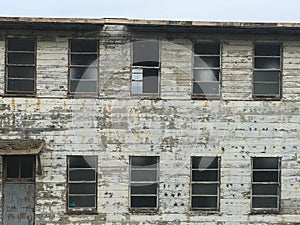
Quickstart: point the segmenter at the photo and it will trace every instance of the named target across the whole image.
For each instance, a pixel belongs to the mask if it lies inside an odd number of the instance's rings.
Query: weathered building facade
[[[3,225],[16,224],[33,224],[37,225],[80,224],[192,224],[300,224],[300,163],[299,142],[300,107],[300,24],[211,23],[205,22],[150,21],[118,19],[92,19],[0,18],[0,105],[1,201],[0,214]]]

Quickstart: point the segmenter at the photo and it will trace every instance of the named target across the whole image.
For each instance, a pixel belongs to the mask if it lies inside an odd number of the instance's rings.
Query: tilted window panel
[[[198,156],[200,157],[192,157],[191,160],[191,210],[210,210],[214,211],[219,209],[219,200],[220,178],[220,158],[218,157]]]
[[[159,164],[158,166],[159,161],[159,157],[149,156],[131,156],[130,159],[130,208],[133,210],[158,210],[158,196]]]
[[[95,211],[97,206],[97,156],[69,156],[68,159],[68,209],[71,211]]]
[[[8,38],[6,44],[6,94],[21,95],[34,95],[36,91],[36,39],[18,38]]]
[[[280,204],[280,187],[281,183],[280,176],[281,172],[280,167],[280,158],[276,157],[253,157],[252,160],[252,210],[255,211],[266,211],[264,212],[274,211],[278,212]]]
[[[253,83],[253,98],[274,99],[279,99],[281,95],[282,65],[282,45],[277,43],[276,44],[264,43],[256,43],[254,46],[254,60]]]
[[[220,97],[220,84],[221,78],[220,80],[221,57],[220,43],[200,42],[196,42],[194,45],[194,59],[193,82],[193,95],[192,93],[193,98],[199,98],[203,99],[218,98]]]
[[[98,40],[93,40],[76,39],[70,40],[69,59],[69,93],[72,95],[78,95],[97,96],[98,90]]]

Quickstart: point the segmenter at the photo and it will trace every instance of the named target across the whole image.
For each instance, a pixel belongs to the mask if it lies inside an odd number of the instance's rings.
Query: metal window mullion
[[[93,51],[95,52],[71,52],[70,51],[71,55],[98,55],[97,51]]]
[[[194,56],[197,57],[220,57],[221,54],[195,54],[194,52]]]
[[[160,69],[160,66],[132,66],[132,69]]]
[[[219,72],[220,68],[221,67],[194,67],[194,70],[216,70],[217,71],[218,70]]]

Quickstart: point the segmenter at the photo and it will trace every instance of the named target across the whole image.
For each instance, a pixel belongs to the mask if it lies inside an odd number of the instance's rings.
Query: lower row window
[[[96,211],[97,205],[97,167],[98,161],[96,156],[68,156],[68,209],[71,211]],[[129,160],[130,162],[130,176],[129,191],[130,209],[133,211],[158,211],[159,181],[159,157],[153,156],[131,156]],[[220,199],[220,157],[200,156],[191,157],[191,189],[190,193],[191,199],[191,210],[203,210],[218,211],[220,207],[219,205]],[[253,157],[251,161],[252,165],[251,208],[253,212],[262,212],[279,211],[280,193],[280,158],[276,157]]]

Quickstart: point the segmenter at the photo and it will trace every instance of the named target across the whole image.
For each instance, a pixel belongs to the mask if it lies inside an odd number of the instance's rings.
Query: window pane
[[[97,162],[97,157],[93,156],[69,156],[69,167],[72,168],[96,168]]]
[[[71,80],[70,83],[70,91],[73,93],[78,93],[82,92],[91,93],[96,93],[97,91],[97,87],[98,83],[95,81],[85,81],[84,79],[82,80]]]
[[[35,47],[35,40],[29,39],[8,39],[8,50],[11,51],[34,51]]]
[[[23,67],[9,66],[8,69],[8,77],[11,78],[30,78],[34,79],[35,75],[35,68],[33,67]]]
[[[96,185],[94,184],[85,183],[81,184],[69,184],[69,194],[96,194]]]
[[[253,158],[253,169],[278,169],[278,165],[279,159],[275,157],[262,157],[260,158]]]
[[[8,64],[29,64],[33,65],[34,63],[34,54],[30,53],[8,53]]]
[[[197,196],[193,196],[192,199],[192,208],[217,208],[217,197]]]
[[[199,171],[192,171],[192,181],[218,181],[218,171],[212,170],[214,171],[206,170],[203,170]]]
[[[14,158],[7,158],[6,163],[7,161],[7,178],[18,178],[19,176],[19,160],[17,158],[13,157]]]
[[[132,69],[132,80],[136,81],[139,80],[137,81],[142,81],[143,79],[143,69]]]
[[[194,72],[194,81],[219,81],[219,70],[200,69],[195,69]]]
[[[218,191],[218,185],[216,184],[192,184],[192,195],[217,195]]]
[[[13,79],[9,79],[8,82],[8,88],[7,86],[8,92],[24,92],[33,93],[34,91],[34,84],[35,84],[34,80],[25,80]]]
[[[157,197],[155,196],[131,196],[131,207],[135,208],[155,208],[157,205]]]
[[[279,83],[254,83],[254,94],[257,95],[279,95],[280,91]]]
[[[141,167],[146,168],[155,168],[157,167],[158,159],[157,157],[152,157],[134,156],[136,157],[131,157],[131,164],[132,168],[137,168]]]
[[[278,182],[278,171],[254,171],[253,174],[253,182]]]
[[[255,68],[262,69],[280,69],[281,67],[280,62],[280,58],[255,58]]]
[[[256,44],[255,47],[255,55],[260,56],[279,56],[281,55],[280,48],[280,44]]]
[[[97,68],[89,67],[71,67],[70,69],[70,73],[71,79],[90,79],[97,80]]]
[[[159,66],[159,41],[151,40],[147,41],[135,41],[133,44],[133,65],[136,66]]]
[[[270,71],[255,71],[254,74],[254,81],[258,81],[273,82],[278,82],[279,84],[280,76],[280,72]]]
[[[83,207],[96,207],[96,201],[95,196],[69,196],[69,206],[70,208]]]
[[[158,92],[158,69],[143,69],[143,93],[152,93],[157,94]]]
[[[206,95],[204,94],[211,95],[218,95],[219,93],[219,82],[194,82],[193,85],[193,93],[195,94],[199,94]]]
[[[71,65],[89,65],[93,64],[97,65],[97,56],[98,58],[97,54],[72,54],[71,57]]]
[[[157,181],[157,170],[132,170],[131,173],[131,181]]]
[[[95,171],[93,170],[73,170],[69,171],[69,180],[72,181],[95,181],[96,175]]]
[[[71,40],[71,51],[74,52],[98,52],[98,41],[96,40]]]
[[[34,163],[35,157],[22,157],[21,160],[21,178],[33,178],[34,167]]]
[[[213,67],[217,67],[217,69],[220,65],[220,57],[218,56],[214,57],[196,56],[194,58],[194,67],[207,68]]]
[[[276,195],[280,194],[278,192],[278,185],[266,184],[261,185],[259,184],[253,184],[252,189],[252,194],[255,195]]]
[[[252,208],[275,208],[279,207],[277,205],[277,197],[252,197]]]
[[[135,81],[132,81],[132,94],[142,94],[143,92],[143,83],[138,81],[139,82]]]
[[[138,183],[140,184],[131,184],[131,194],[156,194],[157,192],[157,184],[142,184]]]
[[[205,169],[208,168],[216,168],[217,170],[218,166],[218,158],[216,157],[193,157],[192,160],[192,168],[196,168],[194,169],[201,168]]]
[[[218,43],[195,43],[194,46],[194,52],[195,54],[199,54],[208,55],[208,54],[219,55],[220,53],[220,44]]]

